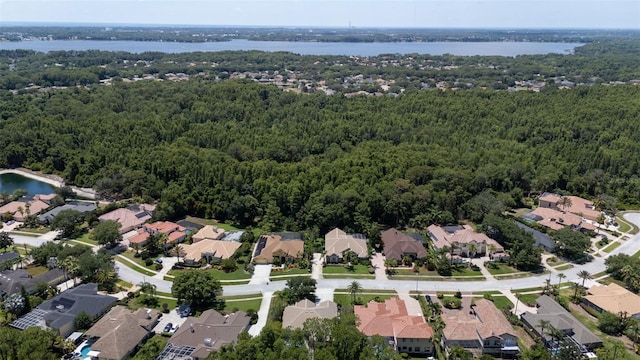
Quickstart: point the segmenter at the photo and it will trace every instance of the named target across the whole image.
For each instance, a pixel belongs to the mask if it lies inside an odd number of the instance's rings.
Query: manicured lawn
[[[74,240],[77,240],[85,243],[94,245],[94,246],[98,245],[97,240],[96,242],[93,238],[93,235],[89,233],[84,233],[82,236]]]
[[[232,301],[225,299],[225,311],[232,311],[235,309],[247,312],[247,311],[251,309],[257,312],[260,308],[262,299],[249,300],[241,301]]]
[[[500,309],[507,308],[513,308],[514,304],[505,296],[497,295],[495,295],[491,297],[496,307]]]
[[[392,294],[384,294],[380,291],[380,295],[368,294],[365,292],[357,294],[356,297],[360,303],[365,304],[371,301],[377,299],[382,301],[396,296],[395,292]],[[351,294],[334,294],[334,302],[343,305],[351,305],[352,299],[353,299]],[[376,290],[369,290],[372,292],[379,292]]]
[[[474,270],[469,267],[465,265],[456,265],[452,270],[452,274],[454,277],[457,276],[483,276],[480,270]]]
[[[529,304],[535,304],[536,299],[541,295],[539,293],[529,294],[525,294],[519,293],[515,295],[519,298],[522,303]]]
[[[245,272],[243,268],[238,268],[237,270],[232,272],[226,273],[223,271],[214,269],[210,269],[206,270],[212,273],[215,279],[220,280],[249,280],[251,277],[251,273]]]
[[[285,276],[282,278],[286,278],[286,276],[293,275],[310,275],[311,271],[308,269],[292,268],[294,269],[289,269],[278,271],[272,271],[270,275],[270,278],[277,278],[280,276]]]
[[[621,245],[619,241],[612,243],[608,246],[601,251],[603,251],[607,253],[609,253],[617,248]]]
[[[512,291],[515,293],[531,292],[535,292],[540,291],[540,292],[544,290],[544,287],[532,287],[534,288],[530,288],[518,289]]]
[[[43,234],[47,233],[52,230],[48,227],[38,226],[40,227],[32,228],[22,227],[15,230],[28,233]]]
[[[554,256],[549,258],[546,261],[548,265],[553,267],[561,265],[566,263],[565,261],[561,260]]]
[[[627,232],[633,234],[639,233],[639,229],[634,225],[630,223],[625,220],[620,216],[618,216],[617,218],[616,216],[616,221],[619,225],[618,231],[621,232]]]
[[[362,293],[366,293],[385,294],[389,294],[393,295],[397,294],[395,290],[386,290],[368,289],[364,289],[363,288]],[[335,289],[334,293],[349,293],[349,289]]]
[[[28,267],[24,269],[31,277],[36,277],[45,273],[48,272],[49,269],[47,267],[43,266],[35,266],[31,267]]]
[[[323,268],[323,274],[344,274],[348,275],[353,274],[369,274],[369,266],[363,265],[357,265],[353,266],[352,270],[347,269],[344,265],[328,265]]]
[[[487,265],[486,268],[492,275],[498,275],[509,274],[518,273],[522,271],[503,263],[494,263],[494,265]]]
[[[398,279],[398,276],[402,276],[402,279],[409,279],[413,276],[428,277],[443,277],[436,271],[429,271],[423,268],[418,268],[419,272],[415,272],[411,269],[401,268],[403,269],[396,269],[395,274],[391,277],[394,279]],[[455,265],[452,270],[452,277],[461,276],[472,276],[483,277],[482,273],[478,270],[476,271],[472,269],[465,265]]]
[[[187,221],[195,223],[202,225],[213,225],[225,230],[226,231],[239,230],[238,228],[230,224],[225,223],[221,223],[213,219],[207,219],[189,216],[188,216],[184,219]]]
[[[150,271],[149,268],[148,268],[143,265],[142,266],[137,263],[138,262],[132,263],[122,259],[118,259],[122,262],[128,267],[129,267],[134,270],[148,276],[152,276],[155,275],[155,272]],[[120,254],[122,255],[118,255],[118,257],[120,256],[128,258],[129,257],[124,256],[124,254]]]
[[[140,257],[135,257],[135,251],[130,251],[128,250],[120,254],[121,255],[134,262],[140,266],[141,267],[150,270],[154,270],[155,272],[155,266],[153,263],[150,267],[145,265],[145,261]]]
[[[555,268],[556,270],[560,271],[567,270],[573,268],[573,265],[571,264],[564,264],[566,265],[559,266]]]

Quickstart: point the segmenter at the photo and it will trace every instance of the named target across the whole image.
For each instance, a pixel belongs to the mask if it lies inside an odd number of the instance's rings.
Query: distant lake
[[[461,56],[472,56],[476,55],[489,56],[509,56],[541,54],[571,54],[575,48],[584,45],[579,43],[523,42],[379,42],[373,43],[329,42],[253,41],[238,39],[225,42],[185,43],[175,42],[119,41],[77,40],[33,41],[12,42],[0,41],[0,49],[4,50],[27,49],[43,52],[66,50],[89,50],[122,51],[134,53],[149,52],[149,51],[171,53],[235,51],[244,50],[257,50],[271,52],[283,51],[306,55],[340,55],[373,56],[383,54],[408,54],[412,53],[438,55],[449,54]]]
[[[0,174],[0,192],[5,191],[11,194],[17,189],[25,189],[30,195],[41,194],[49,194],[55,192],[55,188],[48,184],[16,174],[10,173]]]

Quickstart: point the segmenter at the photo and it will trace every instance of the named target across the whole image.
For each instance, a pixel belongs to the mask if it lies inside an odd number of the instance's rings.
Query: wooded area
[[[76,88],[35,95],[15,95],[5,90],[0,96],[0,167],[23,167],[61,174],[69,183],[95,187],[108,197],[140,196],[159,200],[159,218],[171,218],[189,214],[276,230],[317,229],[320,234],[336,226],[349,231],[366,232],[373,222],[398,227],[409,223],[418,216],[465,217],[465,203],[488,188],[505,204],[515,207],[528,192],[562,189],[587,198],[605,193],[617,197],[622,205],[639,205],[640,89],[636,86],[586,87],[542,93],[477,90],[454,92],[431,91],[411,93],[398,97],[342,97],[317,94],[296,94],[248,81],[207,82],[193,81],[186,82],[122,83],[88,89]]]

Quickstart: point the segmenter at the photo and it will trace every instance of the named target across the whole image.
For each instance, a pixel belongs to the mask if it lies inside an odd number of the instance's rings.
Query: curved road
[[[387,290],[401,290],[442,291],[475,291],[506,290],[528,288],[543,286],[548,274],[530,277],[500,280],[470,281],[421,281],[399,280],[380,281],[374,280],[357,280],[364,289]],[[626,241],[622,242],[620,246],[610,253],[600,257],[595,257],[593,261],[586,264],[561,271],[567,276],[563,281],[581,281],[576,274],[583,269],[594,275],[605,270],[604,260],[609,256],[623,253],[633,255],[640,250],[640,232]],[[155,284],[160,292],[171,293],[172,282],[143,275],[116,260],[119,278],[135,284],[145,281]],[[268,284],[256,285],[230,285],[224,286],[224,295],[238,295],[271,292],[284,289],[286,281],[273,281]],[[319,279],[317,289],[326,289],[347,288],[354,279]],[[12,234],[15,243],[26,243],[37,247],[49,239],[37,238]],[[623,215],[626,220],[640,227],[640,213],[628,213]]]

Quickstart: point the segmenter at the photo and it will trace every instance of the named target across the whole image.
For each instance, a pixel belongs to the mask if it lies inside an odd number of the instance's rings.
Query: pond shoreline
[[[55,187],[61,187],[66,186],[63,178],[57,175],[51,174],[46,174],[39,172],[34,171],[24,168],[16,168],[14,169],[0,169],[0,174],[15,174],[51,185]],[[73,186],[68,186],[79,196],[84,197],[92,199],[97,199],[97,193],[93,189],[87,188],[81,188]]]

